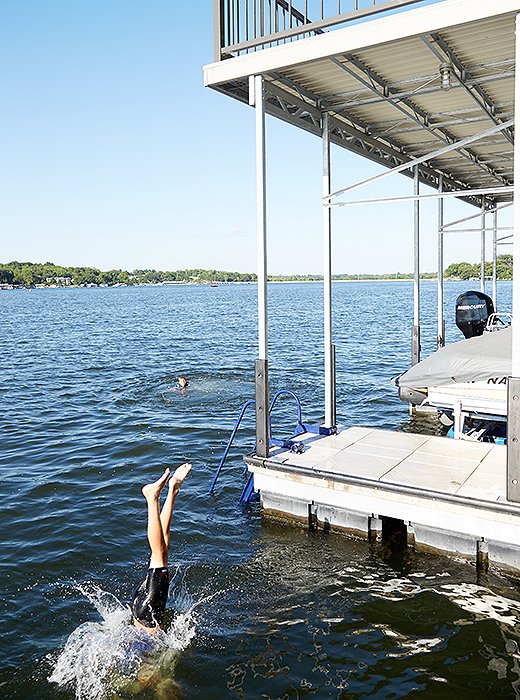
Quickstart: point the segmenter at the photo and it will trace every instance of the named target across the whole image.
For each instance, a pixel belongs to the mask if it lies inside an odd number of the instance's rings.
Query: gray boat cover
[[[415,388],[423,388],[446,385],[450,383],[483,381],[493,384],[506,384],[512,370],[512,328],[508,327],[502,330],[463,340],[449,345],[438,350],[395,379],[396,385],[400,387]]]

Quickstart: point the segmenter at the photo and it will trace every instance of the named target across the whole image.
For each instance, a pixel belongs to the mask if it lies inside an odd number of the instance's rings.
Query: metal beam
[[[414,168],[414,245],[414,304],[413,319],[412,342],[412,366],[420,362],[420,259],[420,227],[419,192],[420,186],[419,179],[418,164]]]
[[[497,242],[498,220],[498,216],[497,207],[493,211],[493,247],[492,270],[492,295],[495,311],[497,311]]]
[[[514,200],[517,204],[514,209],[513,255],[520,259],[520,206],[517,206],[520,201],[520,138],[515,140],[514,153],[514,169],[515,175]],[[520,377],[520,323],[515,322],[512,329],[513,336],[512,343],[512,377]],[[512,305],[513,315],[517,317],[517,321],[520,320],[520,276],[518,268],[513,276]],[[520,114],[520,70],[516,70],[515,80],[515,114]],[[516,67],[520,66],[520,12],[516,16],[516,45]],[[520,479],[520,458],[516,465],[519,481]],[[520,425],[520,405],[518,411],[518,422]],[[518,456],[520,457],[520,446]]]
[[[263,80],[262,76],[253,76],[250,81],[250,101],[255,107],[256,163],[256,195],[257,217],[257,266],[258,324],[258,358],[255,364],[256,410],[256,451],[259,456],[267,457],[269,453],[268,396],[268,354],[267,331],[267,237],[266,214],[266,167],[265,144],[265,101]]]
[[[347,110],[371,105],[379,102],[381,98],[377,97],[358,99],[360,90],[341,93],[329,96],[327,103],[329,109],[336,111]],[[389,94],[393,100],[400,100],[412,97],[428,95],[442,92],[442,88],[438,85],[421,87],[411,90],[399,92],[398,87],[399,83],[388,83]],[[514,69],[497,75],[484,76],[472,80],[472,84],[479,85],[514,78]],[[349,93],[356,97],[356,101],[347,100]],[[339,103],[331,102],[335,99],[339,99],[339,97],[347,99]],[[455,85],[450,89],[455,90],[462,89],[462,85]],[[429,81],[434,79],[438,80],[438,74],[434,75],[436,76],[425,79]]]
[[[502,193],[509,193],[513,192],[514,187],[504,187],[502,188],[482,188],[456,192],[446,192],[424,195],[418,195],[400,196],[381,198],[373,198],[371,199],[329,203],[328,206],[332,207],[351,206],[380,203],[403,202],[417,199],[424,200],[441,198],[446,199],[446,198],[461,197],[464,195],[479,195],[483,196],[492,195],[496,195]]]
[[[481,209],[481,253],[480,276],[480,291],[485,293],[485,266],[486,244],[486,212],[484,204]]]
[[[437,244],[438,248],[437,273],[437,348],[444,347],[445,343],[444,304],[444,288],[443,284],[444,260],[444,235],[443,231],[444,213],[444,200],[439,196],[438,203],[438,233]],[[439,183],[439,193],[442,193],[443,189],[442,176]]]
[[[384,136],[395,133],[398,134],[408,134],[420,132],[422,128],[418,126],[403,127],[406,120],[403,119],[398,121],[393,121],[390,126],[386,128],[384,123],[378,123],[372,124],[372,134],[377,137]],[[429,123],[435,128],[456,126],[474,124],[488,120],[486,115],[480,115],[472,118],[464,117],[457,119],[452,119],[448,121],[434,123],[434,121]],[[505,119],[512,117],[512,111],[503,114]],[[484,156],[481,156],[479,161],[484,162],[483,158]],[[492,162],[496,162],[495,157]]]
[[[443,230],[447,231],[448,228],[465,222],[476,218],[481,216],[480,211],[476,213],[453,221],[449,223],[443,225]],[[510,207],[514,204],[512,202],[499,205],[495,205],[487,209],[488,212],[495,212],[501,209]]]
[[[492,122],[496,124],[503,123],[496,116],[494,104],[481,87],[474,84],[469,88],[468,81],[471,81],[471,77],[467,69],[454,53],[450,47],[440,34],[435,33],[430,35],[431,39],[439,47],[440,51],[433,46],[431,42],[422,36],[423,41],[439,60],[449,62],[453,67],[456,78],[468,94],[487,115]],[[502,133],[507,140],[512,144],[514,143],[514,136],[511,129],[504,129]]]
[[[332,329],[332,272],[331,209],[325,205],[326,198],[330,192],[331,182],[330,159],[330,121],[329,114],[325,112],[322,117],[322,154],[323,176],[323,276],[324,302],[324,401],[325,427],[332,427],[335,414],[334,399],[335,394],[334,385],[333,360]]]
[[[502,124],[493,127],[480,133],[469,136],[430,153],[419,157],[398,166],[390,170],[336,191],[330,195],[331,198],[352,190],[357,189],[367,184],[375,182],[395,173],[401,172],[411,167],[425,162],[455,150],[457,150],[464,146],[496,133],[514,124],[514,118]]]
[[[474,82],[480,84],[484,81],[514,78],[514,73],[515,63],[514,58],[509,58],[498,61],[486,61],[485,66],[480,63],[467,65],[467,69],[471,73],[475,70],[482,71],[484,68],[489,71],[496,70],[496,73],[491,73],[481,74],[477,77],[472,77],[470,84]],[[434,73],[430,73],[406,77],[389,81],[388,86],[394,96],[398,97],[403,93],[397,93],[397,91],[408,86],[415,85],[420,85],[412,89],[410,94],[421,94],[416,91],[421,90],[435,80],[439,80],[439,73],[436,69]],[[332,93],[329,99],[348,99],[355,94],[360,94],[361,90],[348,90]]]
[[[488,227],[484,228],[481,227],[477,228],[455,229],[445,229],[444,232],[452,234],[465,233],[482,233],[482,231],[488,232],[489,231],[494,231],[494,227]],[[513,227],[503,227],[502,231],[503,230],[508,230]],[[490,213],[487,209],[485,213]],[[480,212],[478,216],[483,216]]]
[[[507,471],[506,485],[507,499],[514,502],[520,502],[520,323],[516,322],[512,326],[512,375],[508,381],[508,414]],[[520,202],[520,139],[516,139],[514,147],[514,167],[515,177],[514,198],[516,203]],[[512,296],[512,308],[513,316],[520,315],[520,275],[517,270],[513,275]],[[520,206],[515,206],[514,213],[513,254],[520,255]],[[516,17],[515,51],[516,55],[516,65],[520,67],[520,12]],[[515,78],[515,114],[520,114],[520,70],[517,70]]]
[[[256,191],[257,213],[257,260],[258,282],[258,357],[266,360],[268,356],[267,349],[267,237],[266,214],[266,167],[265,144],[265,101],[263,80],[262,76],[254,76],[254,96],[255,118],[256,148]]]
[[[424,153],[426,148],[433,150],[439,144],[434,140],[423,140],[418,145],[411,144],[407,145],[407,152],[411,157],[415,153],[420,154]],[[470,164],[464,154],[457,154],[451,158],[448,164],[452,166],[459,163],[459,169],[471,167],[476,168],[477,164]],[[503,146],[503,141],[493,137],[488,137],[479,142],[479,148],[490,147]],[[501,152],[497,153],[501,158],[501,162],[508,159],[511,164],[511,178],[505,184],[512,184],[512,157],[506,152]],[[479,164],[485,163],[486,158],[492,157],[492,154],[484,153],[479,160]],[[489,173],[479,172],[479,178],[489,181]],[[474,173],[473,178],[478,177]]]
[[[443,143],[451,143],[457,139],[444,129],[437,129],[429,124],[429,116],[414,103],[405,98],[397,99],[389,94],[389,85],[378,75],[353,54],[347,54],[343,57],[364,75],[370,79],[368,80],[344,63],[335,58],[328,59],[334,64],[345,71],[355,79],[392,106],[422,127]],[[510,184],[491,169],[479,162],[478,156],[466,148],[464,154],[468,160],[505,184]]]
[[[331,117],[331,142],[388,168],[411,161],[411,155],[389,139],[376,139],[370,135],[368,127],[364,129],[348,123],[344,117]],[[298,127],[321,138],[321,112],[303,91],[293,88],[297,92],[303,95],[298,96],[269,81],[264,81],[266,113]],[[453,191],[462,192],[467,185],[466,181],[456,179],[450,174],[423,162],[420,166],[420,182],[437,189],[440,174],[443,173],[445,191]],[[242,102],[248,103],[248,91],[242,81],[233,86],[233,95]],[[458,194],[461,200],[476,206],[480,206],[480,199],[472,195]],[[402,173],[409,178],[413,175],[411,169]],[[227,90],[223,90],[224,94],[228,94]]]

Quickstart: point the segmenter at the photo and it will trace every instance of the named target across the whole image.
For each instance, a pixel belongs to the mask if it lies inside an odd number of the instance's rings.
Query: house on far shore
[[[67,286],[71,285],[72,281],[73,280],[69,277],[48,277],[50,278],[46,278],[46,283],[49,284],[55,283],[58,286]]]

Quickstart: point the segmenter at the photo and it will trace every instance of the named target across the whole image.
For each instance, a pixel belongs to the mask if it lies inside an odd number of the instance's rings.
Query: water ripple
[[[254,396],[253,368],[256,351],[255,286],[206,287],[51,290],[0,292],[0,352],[2,360],[1,450],[0,454],[2,622],[0,694],[14,700],[100,697],[113,690],[112,697],[229,698],[454,698],[520,697],[519,634],[520,597],[516,583],[494,575],[478,582],[469,564],[431,555],[391,564],[368,544],[261,521],[258,503],[242,509],[236,502],[243,484],[241,455],[254,445],[253,413],[247,415],[214,496],[208,496],[209,483],[241,405]],[[339,422],[435,432],[439,428],[410,419],[389,380],[409,365],[410,334],[402,322],[410,317],[412,285],[407,283],[334,284],[334,337],[337,348],[338,410]],[[147,566],[146,509],[139,488],[163,467],[189,459],[195,467],[176,504],[171,561],[179,576],[169,598],[171,625],[164,650],[174,655],[160,663],[160,652],[147,670],[125,647],[136,631],[128,625],[127,605]],[[321,285],[270,285],[270,390],[291,388],[302,396],[304,420],[318,423],[323,415]],[[423,343],[426,353],[434,349],[436,287],[425,283]],[[290,402],[281,401],[273,417],[274,434],[290,433],[296,420]],[[461,285],[446,284],[447,305],[452,307]],[[179,373],[191,380],[186,392],[174,388]],[[511,285],[500,285],[506,308]],[[448,323],[449,339],[455,339],[457,330]]]

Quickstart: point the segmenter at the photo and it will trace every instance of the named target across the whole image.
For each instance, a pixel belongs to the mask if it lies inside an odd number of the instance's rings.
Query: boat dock
[[[314,527],[340,531],[367,539],[381,539],[386,519],[403,523],[408,544],[456,553],[476,560],[479,566],[486,567],[489,560],[512,569],[520,567],[520,506],[506,500],[506,446],[488,443],[460,441],[442,437],[358,427],[342,429],[337,435],[325,436],[306,434],[296,437],[304,446],[304,451],[298,455],[285,448],[271,448],[269,458],[245,457],[261,496],[262,506],[266,513],[276,517],[289,517]]]
[[[392,202],[410,202],[410,234],[413,241],[414,293],[410,320],[399,320],[411,338],[411,365],[421,362],[421,278],[422,202],[437,201],[437,349],[445,346],[444,257],[446,239],[452,234],[474,232],[480,264],[480,292],[485,292],[485,253],[493,248],[493,299],[497,308],[496,263],[498,245],[513,244],[520,251],[520,215],[515,212],[514,227],[504,225],[501,212],[520,198],[520,138],[515,141],[515,114],[520,111],[520,73],[514,69],[520,58],[520,0],[432,0],[374,0],[369,4],[351,0],[329,3],[306,0],[214,0],[214,62],[204,67],[205,85],[250,106],[255,125],[258,286],[258,357],[255,363],[256,448],[246,459],[265,512],[300,519],[312,526],[340,528],[365,537],[385,537],[385,531],[401,527],[407,542],[476,558],[480,567],[492,563],[520,570],[520,322],[512,327],[512,369],[503,395],[495,402],[494,396],[437,396],[438,404],[457,407],[455,438],[462,437],[462,420],[492,400],[498,418],[508,423],[506,445],[386,431],[352,425],[338,431],[336,400],[336,348],[333,335],[332,264],[334,257],[334,210],[339,207],[391,207]],[[297,436],[304,448],[300,455],[273,441],[270,423],[267,292],[267,201],[266,114],[322,139],[322,191],[316,194],[316,205],[322,209],[322,228],[316,237],[323,250],[323,419],[318,432]],[[378,175],[332,189],[331,147],[345,149],[382,166]],[[358,195],[358,191],[397,174],[410,178],[409,196]],[[455,198],[474,207],[470,215],[449,220],[449,202]],[[520,306],[520,276],[513,278],[513,315]],[[344,223],[340,235],[350,235]]]

